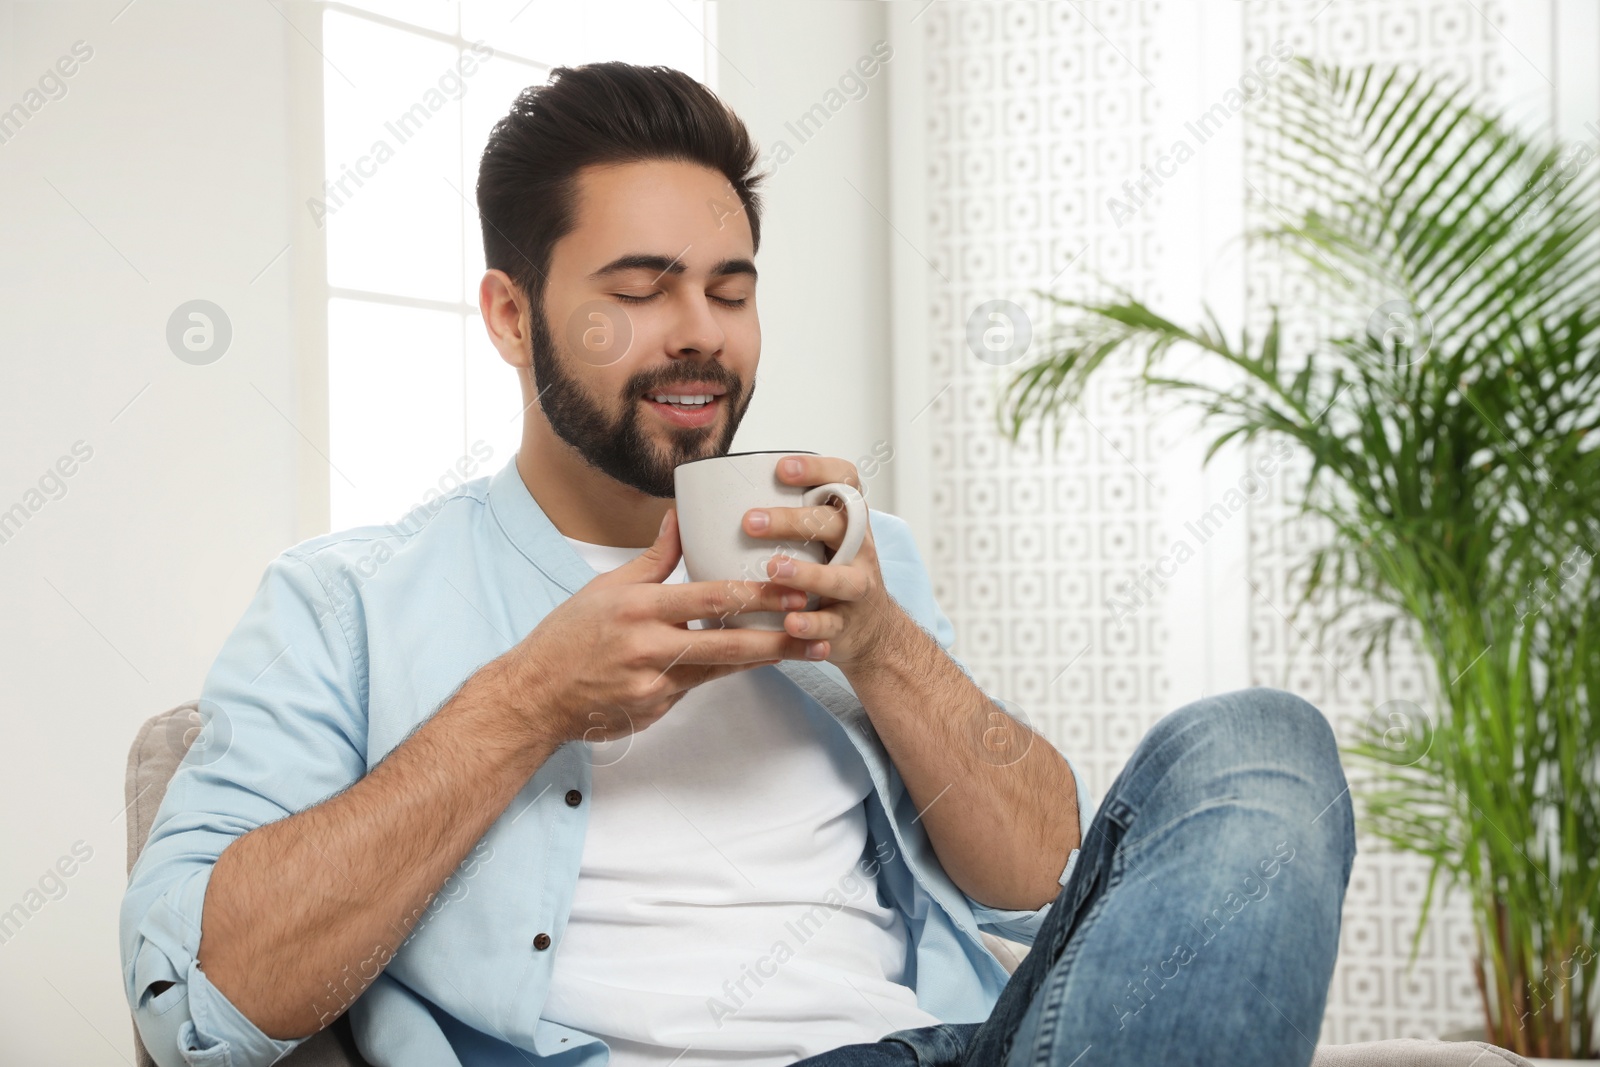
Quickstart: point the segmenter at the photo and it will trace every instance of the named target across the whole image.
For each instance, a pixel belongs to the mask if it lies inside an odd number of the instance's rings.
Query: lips
[[[710,401],[696,407],[680,406],[668,403],[662,403],[651,399],[647,396],[642,398],[643,402],[661,418],[672,425],[682,427],[697,427],[709,424],[716,418],[724,398],[722,395],[713,395]],[[663,390],[664,395],[697,395],[691,391]],[[711,389],[701,389],[699,395],[710,393]]]

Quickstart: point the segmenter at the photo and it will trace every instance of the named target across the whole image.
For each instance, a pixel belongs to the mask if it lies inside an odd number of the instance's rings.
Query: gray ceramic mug
[[[770,581],[766,562],[779,552],[818,563],[843,566],[855,558],[868,532],[868,506],[858,490],[846,483],[835,482],[807,488],[780,481],[775,470],[780,457],[816,454],[802,450],[733,453],[685,463],[675,467],[675,496],[684,562],[691,581]],[[795,541],[753,537],[743,529],[744,514],[752,508],[807,507],[819,505],[834,497],[843,504],[848,529],[832,559],[826,559],[826,545],[820,541]],[[784,612],[743,612],[705,621],[708,628],[744,628],[782,632]],[[808,595],[805,610],[815,610],[819,604],[818,596]]]

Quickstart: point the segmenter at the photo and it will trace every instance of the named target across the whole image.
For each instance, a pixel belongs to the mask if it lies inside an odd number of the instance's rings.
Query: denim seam
[[[1034,995],[1045,997],[1032,1048],[1033,1067],[1049,1067],[1055,1045],[1056,1033],[1062,1011],[1061,989],[1065,984],[1087,933],[1104,910],[1102,906],[1107,897],[1123,880],[1125,862],[1120,842],[1113,848],[1111,865],[1104,886],[1094,893],[1087,906],[1070,930],[1061,954],[1051,963],[1044,984]]]
[[[1046,996],[1032,1050],[1032,1062],[1035,1067],[1048,1067],[1053,1054],[1055,1033],[1062,1012],[1061,997],[1061,988],[1066,983],[1067,969],[1053,967],[1043,988],[1036,995]]]
[[[1051,963],[1052,970],[1059,967],[1064,971],[1070,969],[1082,946],[1085,933],[1091,929],[1103,910],[1103,904],[1108,894],[1121,884],[1127,866],[1120,842],[1113,852],[1111,868],[1107,875],[1105,885],[1087,902],[1087,907],[1069,931],[1066,943],[1057,959]]]

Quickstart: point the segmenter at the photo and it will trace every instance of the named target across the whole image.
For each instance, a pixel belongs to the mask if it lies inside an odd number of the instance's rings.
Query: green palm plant
[[[1281,435],[1305,451],[1311,469],[1296,498],[1302,515],[1326,527],[1326,542],[1296,562],[1301,607],[1318,611],[1323,634],[1365,662],[1391,654],[1396,634],[1419,645],[1431,667],[1436,710],[1385,704],[1349,746],[1364,825],[1381,839],[1432,862],[1421,926],[1442,885],[1465,891],[1475,916],[1477,977],[1489,1039],[1526,1055],[1594,1057],[1600,887],[1600,599],[1593,557],[1600,533],[1600,225],[1591,153],[1540,144],[1458,89],[1427,77],[1374,68],[1346,70],[1295,60],[1259,113],[1278,224],[1251,232],[1249,240],[1272,243],[1316,276],[1332,326],[1302,351],[1288,351],[1276,307],[1263,330],[1232,339],[1212,314],[1198,326],[1181,326],[1125,292],[1096,302],[1038,294],[1059,311],[1042,355],[1005,384],[996,418],[1012,442],[1029,423],[1062,425],[1099,368],[1127,353],[1137,386],[1196,405],[1208,430],[1207,463],[1225,443]]]

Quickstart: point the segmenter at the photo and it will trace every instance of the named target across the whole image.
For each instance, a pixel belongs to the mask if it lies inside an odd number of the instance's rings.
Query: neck
[[[562,535],[597,545],[643,548],[655,542],[663,517],[674,501],[648,495],[619,482],[590,466],[564,441],[555,435],[543,418],[525,417],[522,441],[515,462],[526,489]]]

